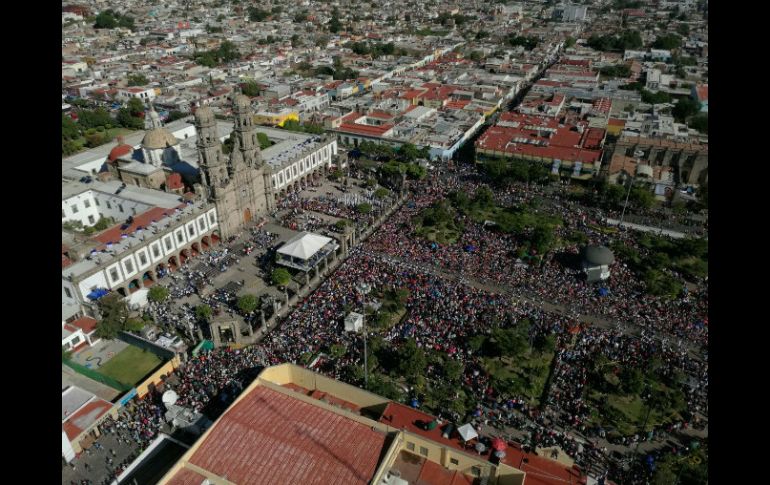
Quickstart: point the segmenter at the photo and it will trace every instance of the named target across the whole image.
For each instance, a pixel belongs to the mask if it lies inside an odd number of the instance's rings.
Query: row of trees
[[[218,48],[209,51],[205,51],[194,54],[194,58],[195,62],[201,65],[212,68],[222,63],[228,63],[240,59],[241,55],[236,46],[231,41],[223,41]]]
[[[131,16],[121,14],[111,9],[107,9],[99,13],[96,17],[94,27],[96,29],[113,29],[118,27],[127,28],[133,30],[135,29],[134,20]]]
[[[514,47],[519,46],[523,46],[526,50],[531,51],[538,45],[539,41],[538,37],[530,36],[521,36],[513,33],[508,36],[506,40],[509,45]]]
[[[68,156],[77,152],[84,145],[91,148],[110,142],[113,137],[108,130],[121,126],[133,130],[142,129],[144,125],[144,106],[139,99],[132,98],[127,105],[119,110],[115,120],[106,109],[100,107],[92,110],[82,109],[77,111],[78,121],[76,122],[68,115],[62,113],[62,156]]]
[[[640,33],[634,30],[626,30],[618,35],[612,35],[610,34],[601,36],[593,35],[587,40],[587,45],[595,50],[606,51],[622,51],[632,49],[637,49],[643,46],[643,42]]]

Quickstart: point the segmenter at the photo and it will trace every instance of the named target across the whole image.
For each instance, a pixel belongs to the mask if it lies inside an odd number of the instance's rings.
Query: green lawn
[[[156,368],[162,363],[161,359],[151,352],[139,348],[134,346],[129,346],[114,357],[104,365],[98,368],[98,372],[106,376],[111,377],[127,385],[135,385],[144,377]]]
[[[550,369],[550,364],[555,354],[548,352],[544,353],[536,352],[525,352],[522,356],[512,359],[505,358],[501,360],[496,358],[483,358],[483,366],[496,380],[507,381],[506,390],[513,395],[523,395],[531,402],[538,402],[541,397]]]

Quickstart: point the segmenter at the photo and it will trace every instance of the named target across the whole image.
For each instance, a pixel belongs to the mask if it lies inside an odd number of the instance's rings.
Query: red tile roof
[[[84,333],[89,334],[96,329],[97,324],[97,320],[90,317],[82,317],[74,321],[69,324],[82,330]]]
[[[368,136],[381,136],[396,125],[393,124],[384,124],[379,126],[367,125],[352,123],[343,123],[336,129],[339,131]]]
[[[158,221],[170,215],[174,214],[175,209],[167,209],[155,207],[147,211],[134,217],[130,226],[125,229],[121,229],[123,223],[118,224],[94,237],[93,239],[104,244],[111,243],[118,243],[121,239],[121,235],[125,234],[129,235],[136,231],[139,227],[146,228],[153,220]],[[185,207],[182,203],[179,208]]]
[[[73,440],[102,416],[112,408],[112,404],[102,399],[94,398],[95,399],[85,405],[71,416],[67,417],[65,422],[61,425],[67,436],[69,440]]]
[[[172,478],[168,481],[168,485],[201,485],[206,478],[206,477],[196,472],[186,468],[183,468],[174,474]]]
[[[466,475],[458,471],[451,471],[438,464],[428,460],[425,460],[416,483],[420,485],[472,485],[474,482],[474,478]]]
[[[375,472],[384,446],[386,436],[350,419],[263,386],[257,386],[227,411],[215,424],[189,460],[192,464],[235,483],[242,484],[272,483],[279,484],[298,483],[321,483],[368,484]],[[180,480],[171,483],[187,483]]]
[[[579,472],[556,461],[541,457],[533,453],[527,453],[520,449],[520,445],[513,443],[509,443],[503,463],[526,472],[525,485],[549,485],[582,484],[586,483],[586,477],[582,476]],[[440,444],[462,451],[466,451],[455,429],[451,438],[446,440],[442,435],[444,426],[439,426],[430,431],[414,424],[419,421],[429,422],[436,418],[431,415],[395,402],[390,402],[386,407],[379,421],[390,426],[417,434]],[[491,448],[480,456],[473,449],[467,452],[481,459],[489,459],[492,452]]]
[[[580,161],[584,163],[592,163],[601,157],[601,150],[589,149],[586,140],[596,143],[597,136],[601,135],[599,139],[603,138],[603,131],[591,133],[587,129],[582,135],[577,131],[573,131],[571,125],[560,126],[557,119],[540,117],[508,112],[500,115],[500,122],[519,122],[518,127],[497,125],[490,128],[476,141],[476,148],[508,153],[514,155],[529,156],[566,161]],[[550,137],[543,137],[539,135],[540,128],[555,130]],[[514,141],[520,139],[545,142],[545,146],[535,145],[531,143]]]

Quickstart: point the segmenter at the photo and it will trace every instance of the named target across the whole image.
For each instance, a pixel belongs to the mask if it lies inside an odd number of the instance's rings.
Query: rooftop
[[[373,477],[386,443],[386,436],[361,423],[264,386],[257,386],[232,406],[207,433],[190,457],[189,464],[238,484],[275,483],[325,483],[368,484]],[[200,476],[191,475],[185,468],[177,472],[167,483],[175,485],[200,482]]]

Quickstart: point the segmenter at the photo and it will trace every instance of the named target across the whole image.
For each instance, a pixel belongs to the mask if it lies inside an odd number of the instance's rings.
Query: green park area
[[[558,242],[554,235],[554,229],[562,224],[561,218],[538,211],[535,205],[522,205],[511,207],[502,207],[495,202],[490,188],[482,187],[470,198],[465,192],[451,192],[448,198],[437,202],[420,212],[413,220],[416,236],[444,244],[453,244],[459,239],[464,230],[463,220],[468,219],[489,226],[491,230],[515,236],[519,243],[517,251],[517,257],[529,257],[535,255],[542,255],[556,246]]]
[[[134,346],[129,346],[123,350],[98,369],[98,372],[125,384],[134,385],[156,368],[162,363],[161,359],[151,352]]]
[[[611,435],[628,436],[644,430],[648,432],[655,426],[663,425],[683,418],[682,414],[686,409],[686,402],[684,394],[681,390],[683,376],[679,375],[665,376],[657,372],[658,364],[654,362],[642,369],[630,366],[619,366],[600,356],[594,363],[589,377],[587,397],[593,407],[589,423],[595,426],[601,426]]]
[[[681,282],[670,272],[675,271],[687,280],[696,281],[708,276],[708,240],[701,238],[688,238],[673,240],[644,233],[637,236],[637,243],[642,249],[638,250],[628,245],[619,242],[610,246],[619,259],[623,262],[644,281],[647,292],[653,295],[675,297],[679,296],[682,290]]]

